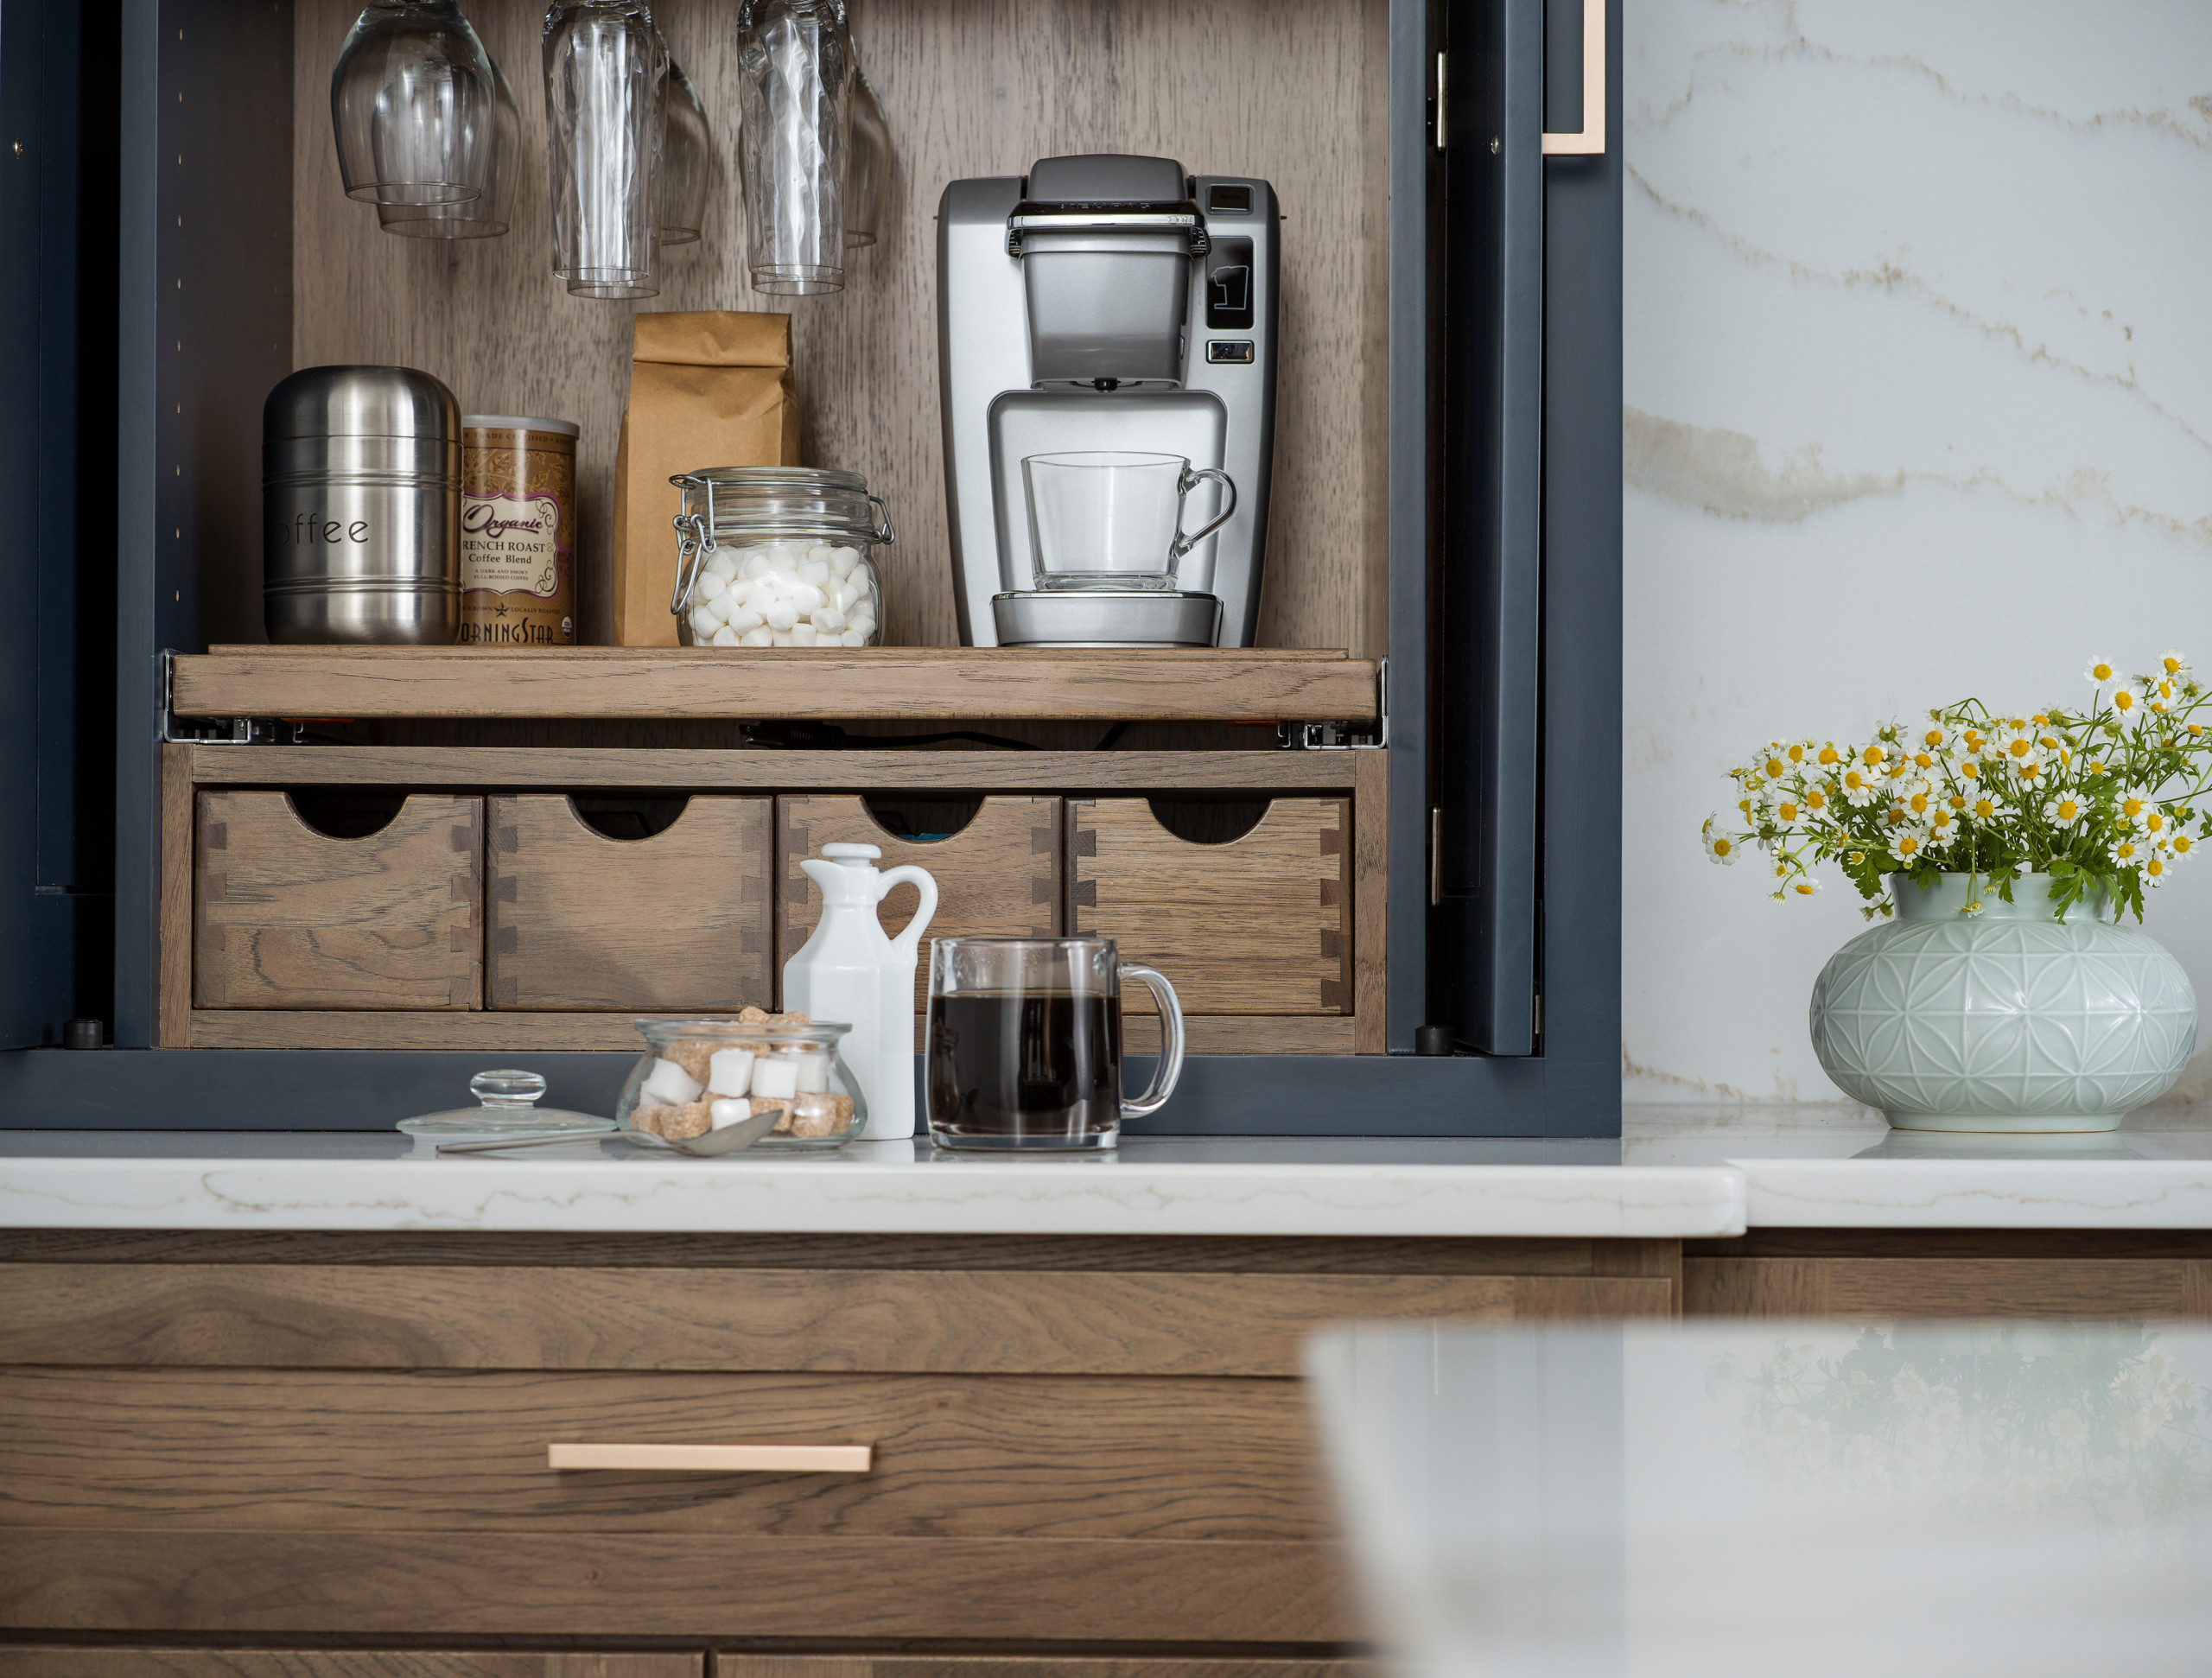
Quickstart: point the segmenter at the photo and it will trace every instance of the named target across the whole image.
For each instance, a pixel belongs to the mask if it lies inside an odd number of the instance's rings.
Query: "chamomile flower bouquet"
[[[2155,888],[2212,836],[2212,697],[2179,651],[2167,650],[2149,675],[2126,675],[2101,658],[2084,666],[2089,696],[2079,709],[2055,706],[2023,716],[1993,711],[1973,698],[1930,712],[1922,725],[1886,724],[1863,742],[1771,740],[1729,772],[1738,791],[1734,819],[1715,814],[1702,829],[1707,855],[1724,865],[1751,854],[1764,858],[1777,901],[1815,895],[1822,887],[1818,865],[1831,862],[1867,901],[1866,917],[1890,916],[1889,876],[1903,874],[1924,887],[1943,874],[1965,874],[2010,903],[2016,877],[2047,874],[2054,915],[2098,894],[2142,919],[2145,890]],[[1964,913],[1980,912],[1982,889],[1970,883]]]

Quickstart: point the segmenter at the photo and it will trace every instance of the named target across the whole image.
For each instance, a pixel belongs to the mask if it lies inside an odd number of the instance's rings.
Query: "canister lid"
[[[804,536],[887,543],[896,539],[880,498],[869,495],[862,474],[779,465],[773,467],[702,468],[672,477],[670,481],[683,491],[683,529],[690,517],[712,512],[712,529],[718,537],[747,534]]]
[[[576,423],[556,418],[479,414],[461,416],[460,423],[463,430],[477,429],[533,430],[576,438],[580,436],[580,428]]]
[[[448,441],[458,438],[459,407],[451,391],[437,378],[422,371],[397,366],[334,365],[302,369],[273,386],[264,404],[265,440],[353,435],[414,437]]]

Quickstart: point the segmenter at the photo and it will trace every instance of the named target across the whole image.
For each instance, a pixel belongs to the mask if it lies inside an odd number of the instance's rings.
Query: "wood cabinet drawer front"
[[[1281,1658],[1216,1659],[1181,1656],[1095,1657],[906,1655],[882,1656],[760,1654],[717,1651],[715,1678],[1379,1678],[1382,1668],[1372,1662]]]
[[[772,994],[770,932],[771,816],[766,798],[692,796],[672,824],[645,838],[612,839],[585,823],[569,796],[533,795],[491,798],[487,969],[488,1006],[503,1010],[683,1010],[733,1012],[748,1005],[769,1006]]]
[[[194,836],[193,1000],[200,1008],[474,1009],[481,1003],[482,800],[414,793],[381,830],[359,838],[333,838],[308,826],[281,791],[219,791],[197,794]]]
[[[1358,1635],[1348,1611],[1347,1562],[1334,1545],[1095,1540],[887,1540],[677,1534],[306,1532],[233,1529],[184,1535],[165,1529],[0,1529],[0,1629],[137,1634],[188,1631],[268,1637],[492,1637],[523,1643],[550,1637],[690,1638],[1058,1640],[1103,1643],[1342,1643]]]
[[[870,843],[881,849],[880,869],[912,864],[928,869],[938,887],[939,904],[922,944],[916,985],[918,1038],[925,1015],[931,938],[965,936],[1056,936],[1061,925],[1062,804],[1056,797],[987,797],[973,818],[960,831],[942,841],[918,843],[891,836],[878,823],[858,795],[823,795],[778,798],[779,867],[776,911],[778,970],[802,946],[820,918],[821,892],[798,866],[827,842]],[[912,887],[901,885],[887,898],[881,916],[886,931],[895,936],[910,921],[918,902]]]
[[[1184,1012],[1195,1014],[1332,1014],[1350,1012],[1351,938],[1351,804],[1344,798],[1274,799],[1259,823],[1242,837],[1223,845],[1192,842],[1162,827],[1145,798],[1069,801],[1071,929],[1073,932],[1114,938],[1124,959],[1155,966],[1174,984]],[[1122,987],[1125,1012],[1152,1013],[1148,991],[1135,984]]]
[[[1325,1541],[1331,1529],[1301,1384],[1285,1380],[962,1376],[326,1373],[289,1370],[0,1370],[0,1527],[235,1529],[691,1533],[819,1537]],[[871,1446],[874,1461],[865,1472],[738,1472],[550,1469],[549,1444]]]
[[[0,1678],[704,1678],[705,1656],[684,1652],[578,1653],[517,1650],[442,1651],[432,1650],[107,1648],[27,1645],[0,1648]]]
[[[1672,1283],[1661,1276],[1361,1274],[494,1267],[0,1264],[0,1364],[493,1370],[620,1370],[1294,1376],[1302,1337],[1324,1324],[1357,1318],[1545,1319],[1666,1315],[1673,1306]]]

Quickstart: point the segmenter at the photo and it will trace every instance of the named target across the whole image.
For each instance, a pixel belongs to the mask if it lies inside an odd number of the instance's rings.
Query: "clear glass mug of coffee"
[[[932,949],[925,1084],[930,1135],[938,1147],[983,1149],[1103,1149],[1115,1147],[1122,1120],[1147,1116],[1163,1105],[1175,1089],[1183,1062],[1184,1024],[1173,986],[1153,968],[1121,962],[1114,940],[1105,938],[937,938]],[[1161,1050],[1150,1086],[1135,1100],[1123,1098],[1121,984],[1125,978],[1141,982],[1154,996],[1160,1020]]]

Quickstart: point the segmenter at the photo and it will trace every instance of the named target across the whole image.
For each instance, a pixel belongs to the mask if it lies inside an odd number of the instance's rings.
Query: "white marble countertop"
[[[673,1161],[594,1141],[531,1154],[441,1158],[426,1144],[389,1133],[0,1130],[0,1227],[1137,1235],[1649,1237],[1729,1237],[1755,1228],[2212,1229],[2212,1122],[2183,1109],[2139,1114],[2112,1136],[2041,1138],[1938,1137],[1890,1132],[1875,1115],[1839,1108],[1695,1108],[1651,1105],[1627,1109],[1622,1141],[1131,1138],[1114,1154],[1009,1158],[933,1153],[925,1142],[858,1144],[827,1156],[748,1154],[721,1160]]]

